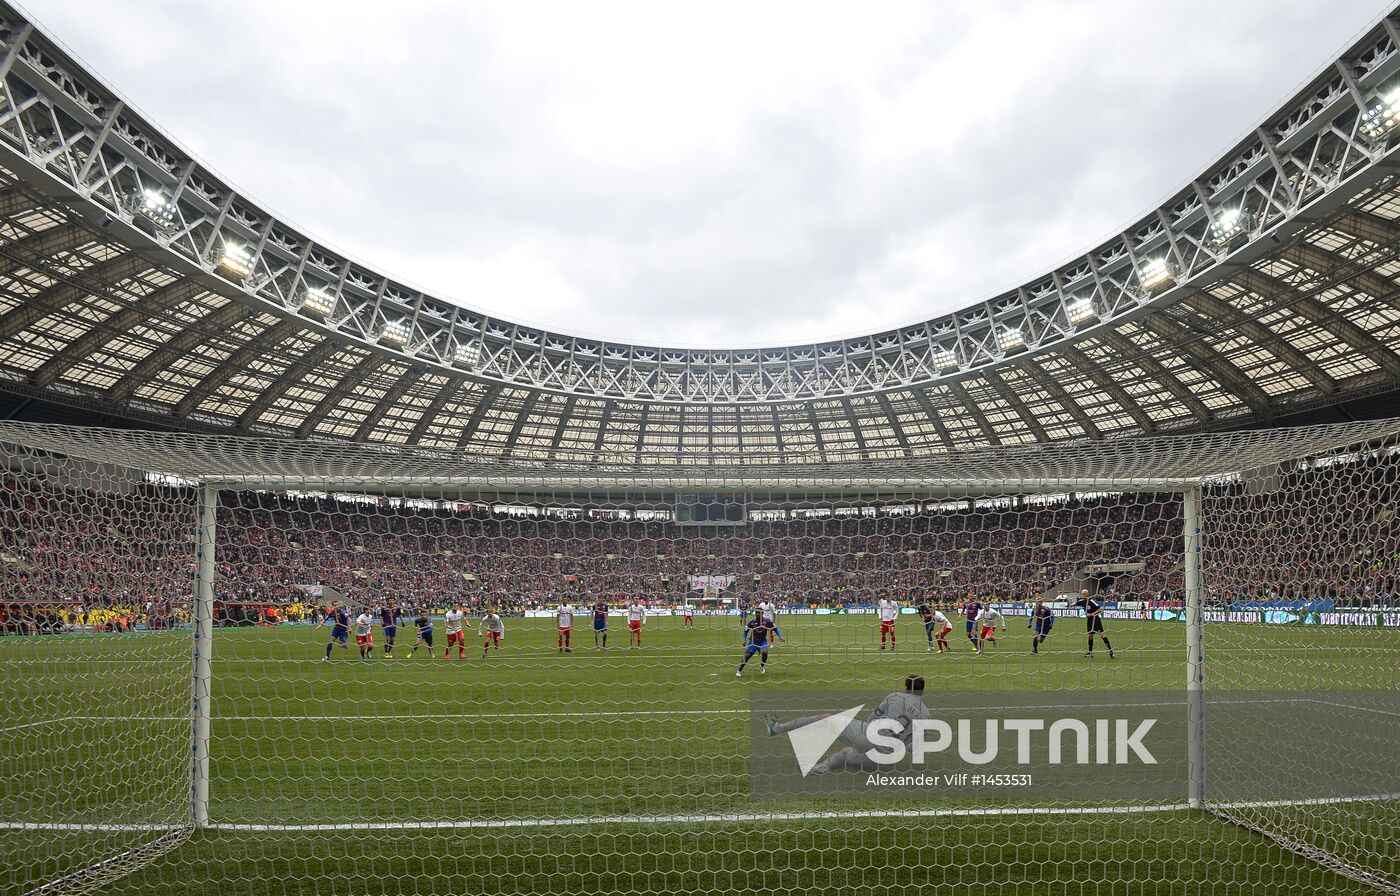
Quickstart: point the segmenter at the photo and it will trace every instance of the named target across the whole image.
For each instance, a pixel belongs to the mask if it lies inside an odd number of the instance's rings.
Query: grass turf
[[[1199,813],[959,816],[737,821],[714,818],[732,813],[869,812],[868,804],[757,801],[748,793],[746,708],[749,689],[893,689],[909,671],[927,676],[930,690],[1179,690],[1186,680],[1182,624],[1112,620],[1107,625],[1119,658],[1085,659],[1082,621],[1060,620],[1043,656],[1031,656],[1025,622],[1013,620],[1000,645],[979,658],[956,630],[949,656],[925,653],[922,627],[905,617],[899,651],[879,651],[873,617],[783,617],[787,643],[774,650],[768,676],[751,667],[737,680],[737,619],[703,618],[686,631],[677,617],[648,622],[644,650],[628,650],[626,630],[614,619],[609,652],[595,652],[591,630],[577,628],[573,654],[556,653],[551,620],[509,620],[505,646],[485,661],[476,642],[463,660],[443,660],[441,628],[434,657],[402,658],[413,638],[400,638],[395,660],[358,663],[353,646],[320,663],[328,630],[299,626],[216,632],[210,820],[218,826],[531,821],[531,826],[371,831],[208,830],[107,890],[127,894],[185,892],[191,878],[212,881],[220,893],[723,892],[1079,893],[1354,892],[1370,891],[1233,825]],[[0,712],[0,818],[6,821],[179,823],[188,815],[188,632],[0,639],[6,698]],[[1238,689],[1395,687],[1400,633],[1361,629],[1218,625],[1208,628],[1210,684]],[[154,837],[155,831],[0,831],[0,894],[15,893]],[[1294,810],[1293,825],[1334,843],[1367,842],[1381,870],[1395,870],[1395,813],[1387,807],[1353,811]],[[948,803],[885,803],[879,809],[935,809]],[[627,817],[674,816],[644,824]]]

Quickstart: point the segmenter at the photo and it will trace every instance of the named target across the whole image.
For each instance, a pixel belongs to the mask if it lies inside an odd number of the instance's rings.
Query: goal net
[[[919,459],[778,465],[750,456],[727,468],[556,462],[523,455],[480,458],[412,449],[0,423],[0,893],[187,893],[194,881],[226,893],[1084,892],[1400,892],[1400,521],[1400,420],[1364,424],[999,449]],[[934,716],[967,695],[984,705],[1087,706],[1182,701],[1163,770],[1145,767],[1066,790],[941,782],[922,793],[769,795],[750,744],[767,736],[751,702],[769,694],[901,690],[906,676],[923,675]],[[676,496],[720,488],[745,495],[745,524],[675,524]],[[679,619],[685,606],[752,606],[775,603],[775,632],[757,636],[729,613]]]

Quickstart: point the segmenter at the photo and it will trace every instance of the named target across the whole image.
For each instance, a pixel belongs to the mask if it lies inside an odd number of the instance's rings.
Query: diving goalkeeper
[[[921,675],[908,675],[904,682],[904,691],[893,692],[886,696],[865,721],[854,719],[847,723],[838,736],[846,746],[815,765],[811,770],[812,774],[826,773],[849,767],[860,769],[864,763],[864,754],[875,747],[868,737],[869,729],[875,722],[886,719],[896,720],[900,726],[897,736],[908,745],[912,741],[914,721],[930,719],[930,715],[922,699],[925,683]],[[831,716],[809,716],[782,723],[770,716],[764,719],[769,736],[788,732],[810,725],[823,723]]]

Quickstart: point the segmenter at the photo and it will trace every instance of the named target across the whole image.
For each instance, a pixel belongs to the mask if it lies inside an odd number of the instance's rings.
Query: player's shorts
[[[1087,629],[1088,633],[1102,633],[1104,630],[1102,618],[1097,616],[1086,617]]]
[[[935,620],[929,619],[924,621],[924,625],[926,632],[931,633],[933,632],[935,625]]]
[[[356,635],[355,638],[357,645],[362,646],[368,645],[372,646],[373,644],[372,635]]]
[[[337,627],[332,630],[330,637],[331,641],[339,641],[342,645],[348,643],[349,634],[348,629]]]
[[[968,635],[971,636],[975,629],[976,623],[975,619],[970,619],[966,621],[966,630]]]
[[[683,618],[692,619],[694,614],[689,611],[683,612]]]
[[[947,624],[946,623],[936,637],[942,637],[948,635],[952,630],[952,626]]]
[[[745,654],[745,658],[752,656],[754,653],[766,651],[770,648],[767,643],[761,644],[755,644],[751,643],[746,647]]]
[[[641,620],[629,620],[629,629],[633,632],[641,632],[643,624]]]
[[[607,632],[607,622],[605,617],[603,618],[595,618],[593,622],[593,630],[600,632]]]
[[[1043,619],[1037,619],[1035,623],[1034,630],[1037,635],[1048,635],[1052,630],[1054,621],[1054,617],[1048,617]]]
[[[979,637],[983,639],[988,638],[995,633],[995,628],[991,626],[985,626],[984,624],[981,628]]]
[[[569,626],[559,626],[558,631],[562,633],[571,633],[571,625]]]
[[[893,633],[895,630],[895,620],[880,620],[880,629],[881,633]]]
[[[499,646],[502,636],[502,632],[496,631],[486,631],[484,634],[484,643],[487,645],[492,645]]]
[[[465,644],[465,637],[463,631],[458,631],[454,632],[446,632],[446,647],[450,648],[455,644],[459,643],[463,645]]]
[[[385,626],[383,629],[383,633],[386,640],[393,640],[396,636],[397,626]]]
[[[433,644],[433,634],[432,630],[420,630],[417,637],[426,645],[431,648]]]

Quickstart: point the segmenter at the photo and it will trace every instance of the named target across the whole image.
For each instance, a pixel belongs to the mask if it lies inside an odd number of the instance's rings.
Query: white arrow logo
[[[820,720],[787,732],[793,750],[803,777],[808,775],[847,726],[863,708],[863,703],[840,713],[827,716]]]

